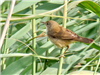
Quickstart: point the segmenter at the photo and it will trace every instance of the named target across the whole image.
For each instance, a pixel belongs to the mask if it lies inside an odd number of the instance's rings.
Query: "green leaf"
[[[92,1],[83,1],[78,5],[81,6],[83,8],[87,9],[93,12],[100,17],[100,6],[94,2]]]
[[[54,44],[49,41],[48,42],[38,48],[37,47],[36,53],[37,51],[37,54],[41,55],[42,54],[47,50]]]
[[[69,2],[67,10],[69,11],[70,10],[74,8],[81,2],[83,1],[74,1],[70,3]]]
[[[16,42],[17,41],[14,39],[19,39],[27,33],[30,29],[30,24],[32,23],[28,23],[28,24],[18,31],[14,34],[8,39],[7,40],[7,48],[8,48]]]
[[[96,49],[100,51],[100,45],[99,45],[95,43],[94,42],[91,46],[91,47]]]
[[[58,65],[59,65],[58,62],[53,64],[52,65],[42,72],[40,75],[57,75]],[[64,70],[67,65],[68,64],[63,64],[62,71]]]
[[[2,75],[9,75],[7,74],[12,75],[19,75],[27,66],[31,64],[32,58],[32,56],[26,56],[24,57],[23,57],[15,61],[8,66],[7,67],[7,68],[2,71],[1,74]]]
[[[42,0],[32,0],[28,1],[26,0],[22,0],[21,2],[16,5],[15,6],[13,12],[13,14],[23,10],[29,7],[34,4],[35,4],[40,1]],[[6,14],[7,14],[9,10],[5,13]]]
[[[95,27],[96,26],[100,25],[100,23],[98,22],[94,22],[96,23],[91,23],[80,29],[75,32],[76,33],[78,34],[86,31]]]
[[[58,4],[46,2],[47,3],[43,3],[43,5],[38,6],[35,11],[36,14],[44,13],[48,11],[53,10],[58,8],[63,4]],[[30,11],[25,14],[32,14],[31,9]]]

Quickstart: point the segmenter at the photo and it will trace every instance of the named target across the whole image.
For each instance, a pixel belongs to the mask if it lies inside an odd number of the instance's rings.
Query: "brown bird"
[[[68,29],[64,28],[61,26],[56,22],[52,20],[50,20],[46,22],[41,22],[46,25],[47,31],[47,35],[51,42],[53,43],[59,48],[67,47],[67,48],[64,53],[65,55],[65,53],[68,49],[69,48],[69,44],[70,44],[77,41],[85,43],[90,43],[94,40],[86,38],[78,36],[77,34]]]

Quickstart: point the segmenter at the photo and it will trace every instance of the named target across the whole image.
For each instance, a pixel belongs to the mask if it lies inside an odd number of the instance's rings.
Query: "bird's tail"
[[[85,38],[83,37],[79,37],[78,41],[85,43],[90,43],[94,41],[91,39]]]

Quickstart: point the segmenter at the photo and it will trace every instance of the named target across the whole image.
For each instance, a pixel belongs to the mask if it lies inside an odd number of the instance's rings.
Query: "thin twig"
[[[9,12],[5,25],[3,30],[2,35],[0,39],[0,51],[2,46],[5,36],[6,36],[6,34],[7,30],[9,26],[10,19],[14,8],[15,2],[17,0],[12,0],[12,1]]]

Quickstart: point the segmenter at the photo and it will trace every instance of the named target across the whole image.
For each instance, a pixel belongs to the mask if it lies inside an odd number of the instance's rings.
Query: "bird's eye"
[[[47,25],[49,25],[49,23],[47,21]]]

